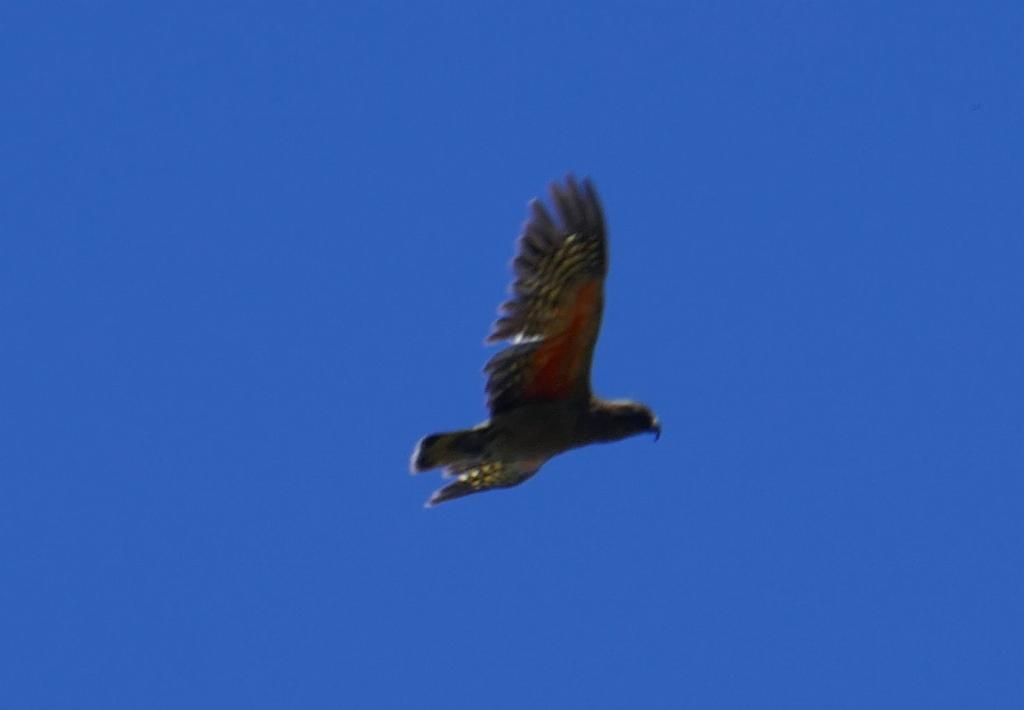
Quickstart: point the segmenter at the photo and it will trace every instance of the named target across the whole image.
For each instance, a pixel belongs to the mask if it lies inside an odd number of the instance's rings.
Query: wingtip
[[[585,176],[580,183],[584,193],[592,200],[597,200],[597,192],[593,181],[589,176]]]
[[[450,499],[441,496],[445,488],[441,488],[434,492],[424,503],[424,509],[431,509]]]
[[[569,170],[564,175],[560,182],[559,180],[552,181],[551,186],[560,188],[564,185],[570,193],[580,194],[593,193],[594,189],[593,181],[589,175],[584,175],[578,178],[575,171]]]

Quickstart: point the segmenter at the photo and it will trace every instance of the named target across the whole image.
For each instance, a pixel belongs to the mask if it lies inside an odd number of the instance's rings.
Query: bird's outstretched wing
[[[471,464],[450,467],[446,475],[456,478],[453,482],[436,491],[427,502],[428,508],[449,500],[497,488],[507,488],[523,483],[536,473],[541,463],[528,461],[507,463],[495,461],[484,463]]]
[[[563,185],[552,183],[550,191],[557,218],[553,219],[538,200],[531,201],[531,213],[524,227],[513,264],[515,279],[511,288],[513,297],[501,306],[501,316],[495,323],[487,342],[510,340],[513,344],[497,354],[486,364],[488,404],[493,416],[528,403],[574,399],[588,400],[590,393],[590,368],[603,310],[603,289],[608,260],[604,220],[597,194],[589,180],[584,179],[580,185],[570,174]]]

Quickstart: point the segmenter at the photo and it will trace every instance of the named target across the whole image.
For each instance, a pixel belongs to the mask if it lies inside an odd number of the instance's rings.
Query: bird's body
[[[503,316],[496,322],[488,341],[511,340],[512,344],[495,355],[486,365],[488,402],[492,418],[471,429],[431,435],[418,442],[410,464],[414,473],[442,466],[457,480],[434,494],[428,505],[493,488],[515,486],[532,476],[549,458],[568,450],[593,443],[612,441],[643,432],[660,432],[660,424],[647,406],[631,401],[604,401],[591,393],[590,367],[603,309],[603,283],[607,268],[607,249],[603,216],[595,191],[588,180],[580,187],[570,175],[564,188],[553,183],[551,191],[560,222],[554,222],[540,203],[534,201],[513,265],[517,278],[513,285],[514,298],[502,305]]]

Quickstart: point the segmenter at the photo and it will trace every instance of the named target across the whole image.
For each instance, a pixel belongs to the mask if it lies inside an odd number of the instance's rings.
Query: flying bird
[[[555,219],[538,199],[531,202],[513,263],[512,298],[500,306],[499,317],[485,343],[508,341],[510,345],[493,356],[484,366],[489,419],[470,429],[428,435],[419,441],[411,457],[410,471],[417,473],[440,467],[454,481],[434,493],[426,506],[493,489],[515,486],[531,478],[552,456],[593,443],[610,442],[643,433],[661,434],[660,422],[650,408],[636,401],[600,399],[592,392],[590,378],[591,364],[601,321],[608,256],[605,222],[597,193],[588,178],[578,183],[570,173],[562,184],[551,183],[550,193]]]

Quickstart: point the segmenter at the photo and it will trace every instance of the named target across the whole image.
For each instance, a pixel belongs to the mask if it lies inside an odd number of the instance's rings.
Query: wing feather
[[[486,341],[510,340],[513,344],[493,357],[486,365],[488,402],[493,415],[530,402],[558,400],[575,397],[588,398],[590,394],[589,371],[603,309],[603,285],[608,263],[604,219],[597,193],[588,179],[579,184],[570,174],[563,185],[553,183],[550,188],[551,202],[556,212],[556,220],[538,199],[530,202],[530,214],[522,230],[513,264],[512,297],[501,305],[498,318]]]

